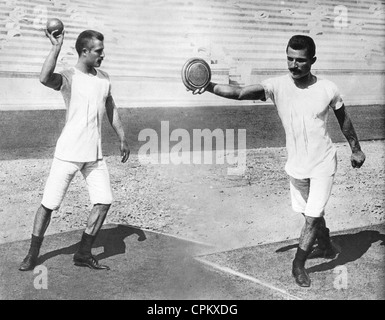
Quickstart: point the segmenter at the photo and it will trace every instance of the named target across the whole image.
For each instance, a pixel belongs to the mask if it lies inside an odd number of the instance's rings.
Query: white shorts
[[[45,207],[52,210],[57,210],[60,206],[71,182],[77,171],[81,172],[87,184],[90,198],[92,204],[112,204],[113,199],[108,169],[104,159],[91,162],[76,162],[64,161],[54,157],[45,187],[43,197],[41,204]]]
[[[333,182],[334,178],[334,174],[333,176],[319,178],[301,179],[296,179],[290,176],[290,190],[293,210],[315,218],[324,216],[324,210],[330,196]]]

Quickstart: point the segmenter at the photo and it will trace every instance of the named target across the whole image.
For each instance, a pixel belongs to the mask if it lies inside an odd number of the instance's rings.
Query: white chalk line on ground
[[[304,300],[300,298],[291,294],[284,290],[276,287],[270,284],[260,280],[256,278],[245,274],[234,270],[230,268],[222,266],[218,264],[205,260],[206,259],[196,257],[195,259],[200,262],[220,271],[239,277],[257,284],[279,293],[286,298],[290,300]]]

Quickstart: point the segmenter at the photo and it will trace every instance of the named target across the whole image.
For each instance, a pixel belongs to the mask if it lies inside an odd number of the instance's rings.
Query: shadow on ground
[[[332,240],[336,245],[340,253],[334,260],[319,259],[307,260],[306,266],[312,281],[311,288],[301,288],[296,285],[291,274],[291,264],[295,254],[295,250],[298,246],[297,240],[292,240],[251,247],[207,255],[205,259],[211,262],[255,278],[283,290],[289,294],[302,299],[323,300],[327,299],[336,300],[385,300],[385,224],[349,230],[332,234]]]
[[[196,254],[204,252],[209,247],[200,244],[165,235],[128,226],[110,224],[103,227],[92,249],[94,255],[112,269],[99,271],[74,266],[72,258],[77,249],[83,230],[71,231],[47,236],[43,242],[39,264],[34,271],[22,272],[17,269],[29,248],[29,240],[11,242],[0,245],[0,298],[4,300],[50,300],[54,299],[79,300],[150,300],[154,299],[167,300],[197,300],[202,299],[211,300],[226,299],[224,300],[283,299],[279,296],[243,279],[211,269],[194,258]],[[41,277],[47,275],[47,288],[39,285]]]
[[[38,270],[27,272],[18,272],[18,267],[29,247],[29,240],[11,242],[0,245],[0,298],[18,300],[81,299],[85,300],[108,299],[149,300],[153,299],[194,300],[273,300],[293,298],[321,300],[325,299],[342,300],[381,300],[385,299],[384,291],[385,224],[340,232],[332,235],[332,239],[340,249],[339,255],[333,260],[316,259],[308,261],[306,266],[312,279],[312,286],[308,288],[301,288],[296,285],[291,275],[291,262],[298,244],[296,239],[221,252],[206,254],[214,248],[173,237],[124,225],[109,224],[103,227],[93,247],[93,252],[99,260],[111,267],[110,271],[99,271],[73,266],[72,256],[76,252],[83,230],[79,230],[46,236],[42,247]],[[42,289],[36,281],[44,270],[48,280],[47,287]],[[344,283],[338,280],[341,276],[345,277]],[[259,281],[250,281],[251,277]]]
[[[119,225],[114,228],[104,229],[100,230],[100,231],[94,244],[93,243],[93,248],[103,248],[103,252],[95,256],[99,260],[105,259],[113,256],[121,254],[125,254],[127,247],[124,240],[128,237],[135,235],[137,235],[137,241],[145,241],[146,237],[145,232],[140,229],[135,228],[123,225]],[[38,263],[41,264],[50,259],[59,255],[73,255],[77,251],[80,241],[75,244],[60,249],[54,250],[44,254],[39,257]]]
[[[385,246],[385,234],[381,234],[379,231],[373,230],[365,230],[352,234],[348,234],[338,235],[331,237],[332,241],[336,246],[339,253],[337,257],[329,262],[325,262],[307,269],[308,273],[321,272],[331,270],[338,266],[344,265],[348,263],[353,262],[361,258],[370,248],[372,244],[381,241],[380,245]],[[282,247],[275,251],[278,253],[287,251],[298,247],[298,244]]]

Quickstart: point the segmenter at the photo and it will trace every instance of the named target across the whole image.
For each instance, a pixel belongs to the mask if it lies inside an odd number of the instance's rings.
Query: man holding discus
[[[297,284],[302,287],[308,287],[312,284],[305,267],[305,260],[316,257],[333,258],[337,255],[329,237],[329,232],[324,219],[326,205],[329,199],[337,166],[336,149],[331,140],[327,128],[327,124],[329,108],[333,110],[341,129],[349,144],[352,151],[351,164],[354,168],[360,168],[365,160],[365,155],[362,151],[354,128],[338,89],[334,83],[328,80],[319,78],[311,73],[312,66],[316,61],[315,51],[316,47],[312,38],[304,35],[295,35],[289,40],[286,50],[289,74],[265,80],[258,84],[241,87],[239,86],[216,84],[211,82],[205,88],[194,90],[192,94],[200,94],[206,91],[222,97],[238,100],[259,100],[266,101],[269,97],[276,106],[286,134],[286,145],[288,157],[285,169],[289,176],[292,205],[293,210],[303,214],[305,222],[300,235],[299,245],[292,264],[292,273]],[[317,239],[318,246],[313,247]]]
[[[78,60],[75,66],[59,73],[54,72],[59,54],[63,43],[64,33],[55,32],[49,33],[46,29],[46,35],[52,43],[51,49],[42,67],[40,78],[41,83],[62,93],[67,111],[66,116],[66,123],[57,142],[54,157],[44,191],[42,202],[36,213],[34,223],[30,248],[27,255],[20,265],[19,270],[24,271],[34,269],[38,261],[38,256],[45,232],[50,222],[52,211],[58,209],[77,170],[81,172],[87,184],[91,202],[93,206],[88,219],[86,228],[82,236],[79,247],[73,258],[75,265],[88,267],[94,269],[110,269],[106,266],[100,265],[91,252],[92,245],[104,221],[113,199],[108,169],[102,154],[101,143],[101,128],[103,116],[106,112],[109,121],[120,141],[120,147],[123,164],[127,161],[130,152],[123,128],[111,92],[111,84],[107,73],[99,69],[104,57],[104,36],[97,31],[89,30],[81,32],[76,41],[76,48],[78,55]]]

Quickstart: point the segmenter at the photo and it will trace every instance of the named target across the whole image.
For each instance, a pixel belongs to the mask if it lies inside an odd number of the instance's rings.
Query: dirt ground
[[[200,165],[153,165],[140,163],[136,154],[131,156],[129,162],[123,165],[117,155],[107,155],[106,159],[110,172],[115,199],[105,223],[120,223],[213,245],[214,250],[225,250],[290,239],[297,238],[303,221],[301,216],[293,212],[290,205],[289,184],[284,168],[287,153],[283,147],[247,150],[247,169],[242,176],[231,176],[227,174],[228,164]],[[338,169],[331,198],[328,204],[326,219],[332,232],[346,229],[384,223],[384,210],[385,181],[384,177],[385,141],[365,141],[360,144],[368,159],[359,170],[350,167],[350,150],[347,143],[338,143]],[[30,238],[34,216],[40,202],[52,159],[53,148],[10,150],[2,153],[0,160],[0,243]],[[91,207],[85,183],[79,173],[75,178],[60,209],[54,212],[47,234],[84,228]]]

